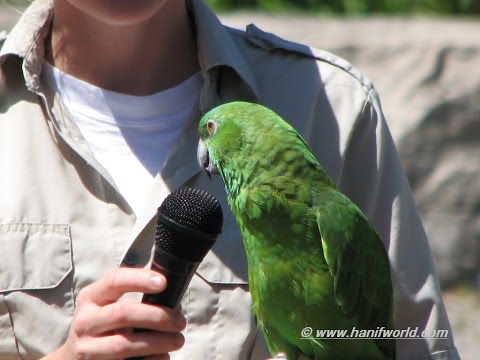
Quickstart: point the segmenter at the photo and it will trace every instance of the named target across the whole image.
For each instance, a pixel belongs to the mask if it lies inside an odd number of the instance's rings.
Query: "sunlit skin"
[[[54,3],[54,18],[51,39],[47,47],[46,59],[58,68],[76,77],[108,90],[135,95],[148,95],[177,85],[199,70],[194,32],[183,1],[172,0],[57,0]]]

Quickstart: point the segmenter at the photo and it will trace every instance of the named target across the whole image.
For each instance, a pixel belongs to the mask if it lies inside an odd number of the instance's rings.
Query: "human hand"
[[[80,291],[77,300],[77,306],[67,340],[57,351],[43,358],[43,360],[52,360],[56,359],[69,360],[108,360],[121,359],[138,356],[144,356],[146,360],[162,360],[169,359],[168,353],[183,347],[184,338],[180,331],[186,327],[186,320],[182,315],[168,308],[130,301],[119,301],[120,296],[128,292],[158,293],[166,288],[166,279],[160,274],[151,270],[126,268],[120,268],[108,273],[97,281],[86,287]],[[132,332],[133,328],[149,329],[154,331],[138,332]]]

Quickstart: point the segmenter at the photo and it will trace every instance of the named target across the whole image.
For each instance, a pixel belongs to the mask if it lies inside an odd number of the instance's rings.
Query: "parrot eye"
[[[217,129],[217,125],[215,121],[213,120],[209,120],[206,125],[208,134],[211,136],[215,134]]]

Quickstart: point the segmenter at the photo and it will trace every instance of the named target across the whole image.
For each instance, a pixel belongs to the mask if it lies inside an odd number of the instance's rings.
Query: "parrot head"
[[[267,133],[269,141],[275,138],[275,129],[281,126],[290,126],[282,121],[278,121],[279,117],[271,110],[258,104],[243,102],[231,102],[216,107],[203,116],[199,124],[199,130],[200,140],[198,145],[197,156],[198,163],[209,175],[219,173],[223,175],[229,170],[239,170],[252,158],[248,155],[256,154],[257,141],[265,141]]]

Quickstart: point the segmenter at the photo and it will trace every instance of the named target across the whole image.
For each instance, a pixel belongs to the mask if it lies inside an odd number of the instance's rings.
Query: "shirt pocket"
[[[0,358],[14,358],[19,356],[23,359],[35,359],[53,350],[63,343],[68,332],[69,326],[74,309],[73,298],[73,274],[71,238],[69,225],[61,224],[27,223],[13,223],[9,224],[0,224],[0,253],[2,257],[0,264],[0,300],[4,306],[0,307]]]
[[[37,224],[17,223],[0,225],[0,254],[4,254],[0,266],[0,292],[8,292],[18,290],[26,290],[49,289],[57,287],[72,270],[71,244],[69,226],[61,224]]]

